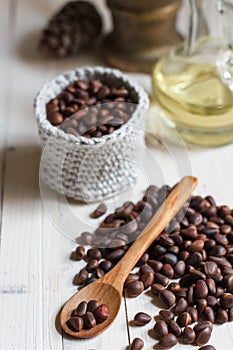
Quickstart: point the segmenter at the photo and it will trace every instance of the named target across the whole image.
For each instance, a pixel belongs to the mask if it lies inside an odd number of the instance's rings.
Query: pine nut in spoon
[[[101,333],[109,327],[115,319],[117,315],[121,305],[123,285],[129,273],[143,254],[185,203],[189,198],[192,192],[195,188],[198,182],[196,178],[190,176],[186,176],[176,185],[167,198],[155,214],[142,233],[132,245],[117,265],[108,273],[93,283],[86,286],[76,293],[69,299],[61,310],[60,319],[61,326],[65,332],[71,336],[78,338],[88,338],[96,336]],[[74,332],[68,327],[67,322],[80,302],[85,301],[87,302],[91,300],[98,300],[99,304],[107,304],[110,310],[110,314],[107,320],[90,329],[83,329],[78,332]]]

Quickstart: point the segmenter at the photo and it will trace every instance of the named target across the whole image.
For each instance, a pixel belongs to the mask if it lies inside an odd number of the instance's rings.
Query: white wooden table
[[[96,56],[80,56],[65,60],[43,60],[38,57],[36,50],[39,30],[44,26],[46,19],[62,2],[61,0],[10,0],[1,2],[0,21],[0,67],[1,71],[0,88],[0,104],[1,108],[0,127],[0,218],[1,241],[0,262],[0,313],[1,317],[0,336],[0,350],[77,350],[124,350],[136,335],[145,339],[145,350],[153,349],[156,343],[148,334],[148,330],[153,327],[151,322],[147,327],[137,328],[127,325],[127,320],[132,320],[136,312],[144,310],[154,316],[159,312],[146,294],[135,299],[127,300],[122,305],[120,313],[116,321],[109,330],[95,339],[84,341],[74,340],[60,334],[59,326],[55,324],[56,315],[64,302],[76,289],[72,284],[73,275],[80,269],[80,264],[69,259],[71,251],[75,249],[76,244],[59,233],[52,223],[43,209],[38,182],[38,176],[40,149],[36,125],[33,119],[32,102],[35,95],[45,81],[60,72],[87,64],[102,63]],[[233,207],[233,161],[233,144],[222,148],[208,149],[189,148],[189,155],[193,174],[199,178],[199,186],[197,192],[201,194],[213,194],[219,203],[226,203]],[[224,346],[224,350],[233,350],[233,323],[214,327],[211,343],[219,350]],[[139,74],[134,76],[149,91],[151,77]],[[55,197],[53,204],[58,217],[63,209],[59,204],[59,198]],[[103,7],[103,1],[95,0],[106,18],[106,25],[109,26],[107,12]],[[167,167],[166,181],[171,183],[176,180]],[[175,349],[194,349],[190,346],[177,345]],[[156,147],[151,147],[151,152],[156,154]]]

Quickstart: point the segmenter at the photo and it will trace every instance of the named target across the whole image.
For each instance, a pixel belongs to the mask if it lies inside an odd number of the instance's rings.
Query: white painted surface
[[[81,55],[70,59],[62,60],[46,60],[39,57],[36,51],[38,32],[46,22],[46,19],[63,1],[10,0],[1,2],[0,21],[0,68],[1,72],[0,87],[0,104],[1,108],[0,123],[0,220],[1,230],[0,273],[0,307],[1,313],[0,350],[94,350],[124,350],[128,344],[128,333],[132,341],[134,336],[140,336],[146,341],[145,350],[154,348],[155,341],[146,334],[153,325],[152,323],[145,328],[127,327],[125,306],[123,302],[119,316],[113,326],[101,336],[87,341],[78,341],[63,337],[55,326],[56,315],[64,302],[76,289],[72,284],[73,277],[81,264],[69,260],[70,253],[76,246],[74,242],[64,237],[52,224],[42,206],[38,183],[38,174],[40,151],[36,125],[32,117],[32,102],[35,95],[45,81],[62,71],[86,64],[101,64],[100,58]],[[197,192],[201,194],[213,194],[219,203],[226,203],[233,207],[233,167],[232,163],[233,145],[214,149],[189,149],[189,157],[193,174],[199,178],[199,186]],[[224,350],[233,350],[233,323],[213,328],[214,332],[211,342],[219,350],[224,342]],[[126,301],[128,317],[131,321],[137,311],[146,310],[154,317],[158,312],[148,295],[143,295],[138,298]],[[166,181],[172,183],[180,177],[171,170],[168,154],[160,147],[150,147],[152,154],[161,161]],[[65,209],[57,196],[51,196],[54,213],[58,222]],[[150,86],[149,76],[136,74],[135,77],[149,92]],[[83,210],[87,216],[91,209],[72,204],[75,211]],[[107,11],[103,6],[103,1],[95,0],[103,13],[107,15]],[[193,347],[177,345],[176,349],[193,349]],[[106,27],[109,28],[110,22],[106,16]],[[135,191],[139,194],[142,189],[137,186]],[[182,157],[182,151],[178,149],[177,154]],[[158,179],[155,173],[154,182]],[[81,228],[77,227],[77,234]]]

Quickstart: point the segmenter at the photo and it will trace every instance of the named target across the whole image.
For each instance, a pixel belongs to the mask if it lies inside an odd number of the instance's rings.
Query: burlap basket
[[[143,144],[144,140],[144,127],[146,111],[149,105],[149,100],[147,95],[143,89],[134,81],[118,70],[100,67],[85,67],[75,70],[66,72],[58,76],[43,86],[35,100],[35,117],[38,123],[39,133],[42,143],[43,150],[40,169],[40,178],[50,187],[56,191],[68,197],[89,202],[92,202],[110,197],[124,190],[135,181],[136,177],[134,162],[137,150],[137,144]],[[126,86],[130,92],[130,96],[134,97],[137,101],[137,106],[130,120],[119,128],[109,135],[105,135],[100,138],[94,138],[88,139],[81,136],[76,137],[63,131],[59,128],[52,126],[46,117],[46,105],[49,100],[55,97],[68,85],[72,83],[78,79],[83,79],[88,81],[92,79],[98,79],[115,87]]]

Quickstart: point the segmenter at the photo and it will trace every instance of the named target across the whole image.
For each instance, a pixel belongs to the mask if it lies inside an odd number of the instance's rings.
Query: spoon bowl
[[[122,297],[122,292],[124,283],[128,275],[143,254],[163,230],[166,226],[182,207],[190,197],[191,194],[197,184],[197,179],[190,176],[186,176],[176,185],[161,206],[157,211],[144,230],[115,266],[112,270],[98,280],[86,286],[72,296],[64,306],[61,312],[60,319],[61,325],[64,331],[70,335],[77,338],[86,338],[93,337],[101,333],[110,326],[116,317],[120,308]],[[87,302],[91,300],[97,300],[99,304],[107,304],[109,308],[110,312],[108,319],[89,330],[82,330],[78,332],[74,332],[68,327],[67,322],[71,317],[73,312],[82,300]]]
[[[113,285],[103,282],[102,278],[83,288],[77,293],[72,296],[63,307],[61,315],[61,325],[64,331],[70,335],[74,337],[83,338],[88,338],[93,337],[101,333],[110,326],[116,317],[121,305],[122,295]],[[96,326],[90,329],[84,329],[79,332],[74,332],[68,327],[67,322],[71,317],[73,311],[77,308],[78,304],[85,300],[87,302],[91,300],[98,300],[99,305],[104,304],[110,305],[110,313],[108,318],[102,323],[97,324]]]

